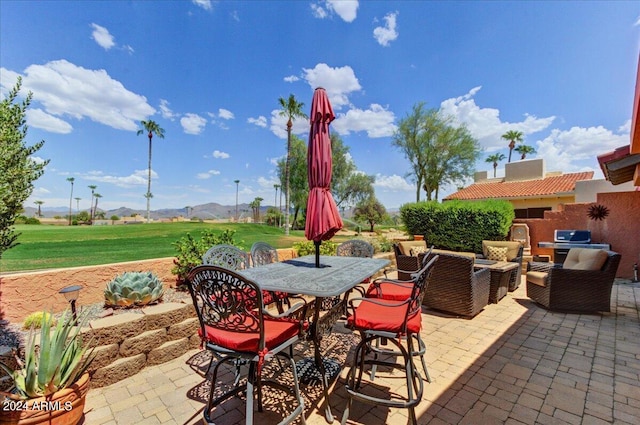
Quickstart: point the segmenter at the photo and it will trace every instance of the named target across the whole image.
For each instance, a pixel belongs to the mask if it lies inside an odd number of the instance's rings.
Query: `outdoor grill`
[[[544,248],[553,248],[554,251],[553,260],[555,264],[563,264],[568,253],[571,248],[579,248],[600,249],[611,250],[610,244],[595,243],[591,243],[591,232],[588,230],[554,230],[554,242],[539,242],[537,247]]]

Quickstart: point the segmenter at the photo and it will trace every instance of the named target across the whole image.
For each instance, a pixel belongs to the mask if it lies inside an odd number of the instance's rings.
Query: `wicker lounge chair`
[[[431,255],[439,255],[440,257],[434,269],[430,279],[429,287],[424,298],[423,304],[434,309],[466,317],[472,317],[476,315],[488,304],[490,287],[490,271],[486,269],[474,270],[474,259],[469,256],[438,252],[435,249]]]
[[[528,268],[527,277],[527,296],[537,303],[550,310],[574,312],[593,312],[600,311],[609,312],[610,308],[612,284],[615,278],[621,257],[617,252],[606,251],[607,255],[603,265],[596,270],[572,269],[568,268],[567,261],[581,249],[571,248],[563,267],[554,267],[553,263],[534,263]],[[597,250],[588,250],[590,254]]]

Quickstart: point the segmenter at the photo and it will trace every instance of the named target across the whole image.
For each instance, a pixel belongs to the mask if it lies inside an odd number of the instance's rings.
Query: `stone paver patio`
[[[612,312],[592,315],[566,314],[546,311],[527,298],[524,283],[497,304],[489,305],[474,319],[462,319],[427,310],[423,314],[422,336],[428,347],[427,362],[432,382],[426,383],[423,401],[417,408],[418,422],[424,424],[640,424],[640,284],[617,278],[612,294]],[[170,362],[148,368],[129,378],[107,387],[89,390],[84,424],[201,424],[203,407],[209,390],[208,382],[201,374],[209,358],[196,349]],[[391,409],[354,402],[349,424],[404,424],[408,421],[407,410]],[[317,386],[303,386],[306,422],[311,425],[327,424],[318,405],[321,393]],[[343,360],[357,338],[338,326],[336,336],[326,340],[328,355]],[[244,400],[230,400],[225,403],[215,417],[218,424],[244,423]],[[282,417],[281,409],[287,409],[287,402],[266,396],[264,413],[254,413],[255,424],[277,423]],[[331,403],[337,424],[347,402],[344,384],[347,369],[343,369],[332,390]],[[404,381],[392,375],[382,376],[374,381],[383,388],[400,389]],[[305,344],[299,344],[299,350],[309,349]]]

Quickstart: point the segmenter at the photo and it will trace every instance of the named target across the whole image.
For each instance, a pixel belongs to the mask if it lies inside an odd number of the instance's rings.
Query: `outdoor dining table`
[[[334,324],[345,312],[346,300],[344,296],[327,311],[323,311],[323,300],[333,298],[346,293],[390,263],[387,259],[334,256],[320,256],[320,267],[316,267],[314,254],[280,262],[272,263],[239,271],[238,273],[256,282],[262,290],[284,292],[315,297],[313,317],[309,332],[314,348],[314,355],[315,365],[319,369],[323,387],[323,395],[325,406],[325,417],[328,422],[333,422],[328,395],[329,382],[326,372],[320,345],[323,334],[329,331]]]

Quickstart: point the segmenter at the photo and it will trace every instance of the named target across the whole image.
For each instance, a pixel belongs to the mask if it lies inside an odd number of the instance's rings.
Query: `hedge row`
[[[423,235],[429,246],[434,245],[437,249],[482,253],[482,240],[505,240],[515,216],[512,204],[506,201],[496,200],[487,200],[483,201],[449,201],[442,203],[434,201],[404,204],[399,210],[408,234]]]

